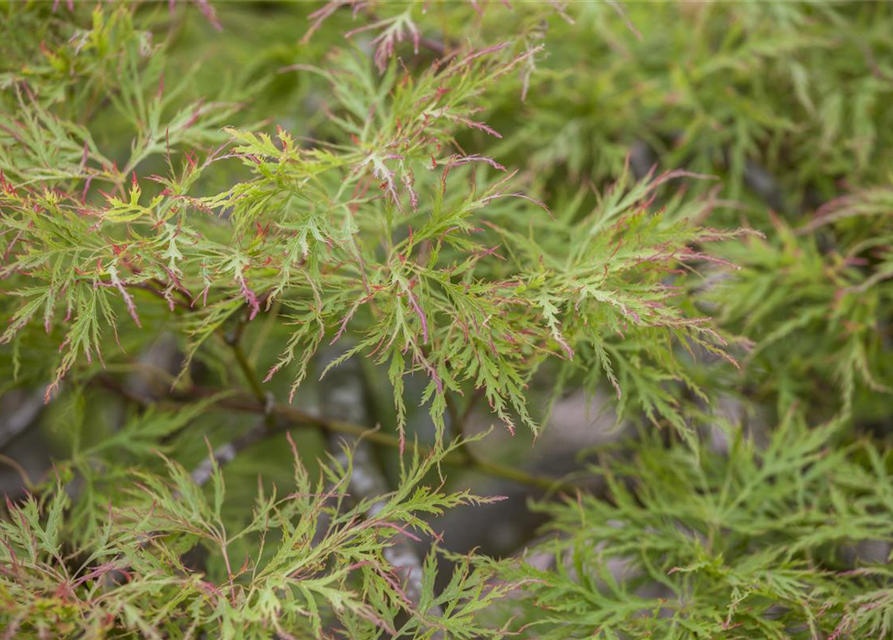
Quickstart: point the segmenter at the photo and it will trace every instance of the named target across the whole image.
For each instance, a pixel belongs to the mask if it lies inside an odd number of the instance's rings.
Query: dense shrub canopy
[[[11,471],[0,526],[0,627],[8,638],[810,638],[893,638],[893,411],[893,39],[893,4],[878,2],[663,3],[333,0],[327,3],[132,2],[0,2],[0,407],[0,462]],[[441,532],[439,516],[493,509],[501,502],[546,524],[500,554],[466,553]],[[581,395],[616,426],[601,447],[580,436],[569,456],[554,446],[554,409]],[[15,444],[31,432],[53,460],[34,471]],[[500,496],[486,477],[529,492]]]

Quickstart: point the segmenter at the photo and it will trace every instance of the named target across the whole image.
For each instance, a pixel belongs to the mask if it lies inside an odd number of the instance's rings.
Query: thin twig
[[[366,441],[398,450],[401,445],[398,437],[352,423],[325,418],[285,403],[262,403],[246,396],[230,396],[217,399],[210,406],[220,410],[259,414],[270,414],[281,419],[268,434],[272,435],[302,426],[316,428],[326,432],[361,437]],[[552,492],[576,493],[578,487],[563,480],[530,473],[522,470],[477,458],[471,460],[459,451],[446,454],[442,461],[447,464],[470,469],[488,476],[507,479],[523,485]],[[154,401],[126,394],[124,390],[109,381],[107,377],[100,376],[101,383],[110,390],[126,396],[133,402],[144,405],[154,405],[160,408],[180,408],[198,398],[207,398],[215,395],[215,391],[197,387],[172,395],[169,399]],[[430,455],[433,451],[431,447],[406,441],[405,449],[423,456]]]
[[[263,390],[260,379],[245,354],[240,341],[246,323],[241,319],[235,333],[224,336],[225,342],[231,349],[235,357],[237,364],[256,399],[264,406],[264,423],[268,431],[273,431],[275,419],[269,409],[274,401],[273,396]]]
[[[35,483],[31,479],[26,469],[17,461],[1,453],[0,454],[0,463],[7,465],[13,469],[19,476],[22,479],[23,485],[28,491],[33,492],[35,491],[36,487]]]

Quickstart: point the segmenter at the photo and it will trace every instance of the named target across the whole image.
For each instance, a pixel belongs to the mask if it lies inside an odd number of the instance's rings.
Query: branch
[[[400,441],[395,436],[349,422],[326,418],[303,410],[288,404],[265,401],[261,403],[249,397],[231,396],[219,399],[210,405],[220,410],[263,415],[268,413],[281,419],[267,434],[272,435],[292,430],[300,425],[317,428],[328,433],[335,433],[362,438],[372,443],[400,450]],[[476,458],[472,460],[460,452],[453,452],[444,456],[444,462],[452,466],[468,468],[488,476],[507,479],[523,485],[551,492],[577,493],[578,489],[574,484],[555,478],[534,474],[512,467]],[[207,398],[216,395],[214,391],[195,386],[185,392],[177,393],[165,400],[154,401],[130,395],[106,375],[100,375],[99,379],[102,385],[114,392],[124,396],[135,403],[145,406],[155,405],[161,408],[178,409],[198,398]],[[404,448],[424,456],[432,453],[432,447],[406,442]]]
[[[254,396],[264,407],[264,423],[268,431],[273,432],[275,419],[269,409],[274,400],[272,394],[265,392],[261,385],[261,381],[245,354],[240,342],[246,322],[243,315],[233,333],[224,335],[224,341],[231,349],[238,365]]]
[[[400,442],[398,438],[389,434],[355,424],[326,418],[307,412],[287,404],[273,403],[269,412],[293,423],[286,426],[285,430],[293,428],[296,423],[315,427],[325,431],[363,438],[367,441],[399,450]],[[479,459],[469,460],[466,455],[456,452],[447,455],[444,459],[446,463],[456,466],[467,467],[486,475],[508,479],[524,485],[550,491],[564,491],[573,493],[577,490],[575,486],[558,479],[532,474],[519,469]],[[251,413],[264,413],[264,406],[235,398],[225,398],[216,403],[220,408]],[[417,451],[423,456],[430,454],[433,448],[408,442],[404,448],[413,451]],[[210,394],[203,392],[205,396]]]

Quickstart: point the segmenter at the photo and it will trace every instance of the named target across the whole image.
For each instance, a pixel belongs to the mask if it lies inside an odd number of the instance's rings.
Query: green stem
[[[264,390],[254,368],[248,359],[241,345],[240,340],[244,323],[240,324],[235,334],[224,337],[225,342],[231,348],[238,366],[244,378],[263,411],[265,424],[268,432],[275,431],[275,414],[269,410],[272,405],[272,399]]]
[[[256,399],[262,404],[266,404],[267,400],[267,395],[264,391],[253,367],[247,358],[240,344],[236,342],[229,344],[244,378]]]

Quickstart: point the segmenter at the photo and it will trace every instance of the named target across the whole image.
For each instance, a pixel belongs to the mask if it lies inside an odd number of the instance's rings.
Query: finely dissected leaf
[[[0,441],[0,620],[4,638],[415,638],[808,639],[893,638],[893,462],[889,449],[893,354],[893,109],[893,4],[840,2],[687,3],[331,0],[314,3],[127,2],[0,2]]]
[[[603,477],[609,489],[605,497],[582,496],[563,505],[541,505],[553,518],[554,539],[528,551],[528,556],[554,555],[555,569],[546,572],[521,563],[505,567],[509,577],[531,580],[525,619],[537,637],[644,637],[655,634],[670,638],[683,629],[694,637],[713,637],[731,632],[736,637],[813,637],[815,633],[853,633],[855,628],[878,630],[883,623],[867,606],[850,607],[854,596],[860,603],[887,598],[881,592],[864,593],[863,576],[873,575],[873,569],[846,571],[839,568],[846,546],[863,540],[891,540],[889,455],[866,443],[847,449],[829,450],[840,429],[834,425],[809,431],[798,420],[781,424],[764,450],[737,431],[727,457],[703,450],[699,454],[679,445],[666,449],[650,436],[638,445],[630,463],[608,455],[591,471]]]
[[[43,508],[34,498],[19,506],[9,505],[11,520],[2,522],[2,560],[11,570],[3,576],[4,613],[16,618],[23,611],[30,624],[52,621],[60,630],[100,624],[108,616],[120,615],[124,627],[157,638],[164,632],[182,633],[197,626],[225,634],[236,624],[242,632],[255,633],[271,626],[297,631],[322,633],[323,626],[336,620],[355,629],[360,637],[374,637],[391,627],[394,611],[413,612],[383,551],[399,536],[431,535],[434,531],[423,517],[462,504],[484,500],[467,492],[449,493],[423,483],[427,475],[453,448],[419,459],[407,469],[399,490],[390,496],[376,496],[382,505],[371,517],[364,500],[349,508],[344,502],[346,482],[330,486],[325,476],[341,477],[344,469],[331,468],[313,484],[299,460],[295,460],[296,493],[258,498],[253,516],[242,528],[230,531],[222,519],[225,493],[221,471],[215,463],[208,496],[181,464],[166,459],[167,477],[138,473],[129,504],[113,507],[99,546],[94,548],[88,560],[72,573],[59,552],[59,536],[68,499],[60,483]],[[471,625],[470,613],[508,594],[508,586],[494,590],[483,588],[493,572],[470,569],[466,564],[457,569],[450,591],[437,597],[442,601],[467,603],[435,615],[429,612],[402,627],[412,637],[426,637],[430,629],[454,628],[461,638],[486,632],[485,626]],[[186,569],[181,554],[198,544],[224,563],[224,575],[206,576]],[[241,568],[231,563],[230,549],[248,540],[266,540],[266,548],[258,556],[245,558]],[[47,609],[61,588],[67,593],[68,607]],[[433,600],[431,576],[424,579],[429,588],[421,601],[428,611]],[[435,572],[433,561],[427,562],[426,571]],[[16,601],[11,594],[28,595]]]

